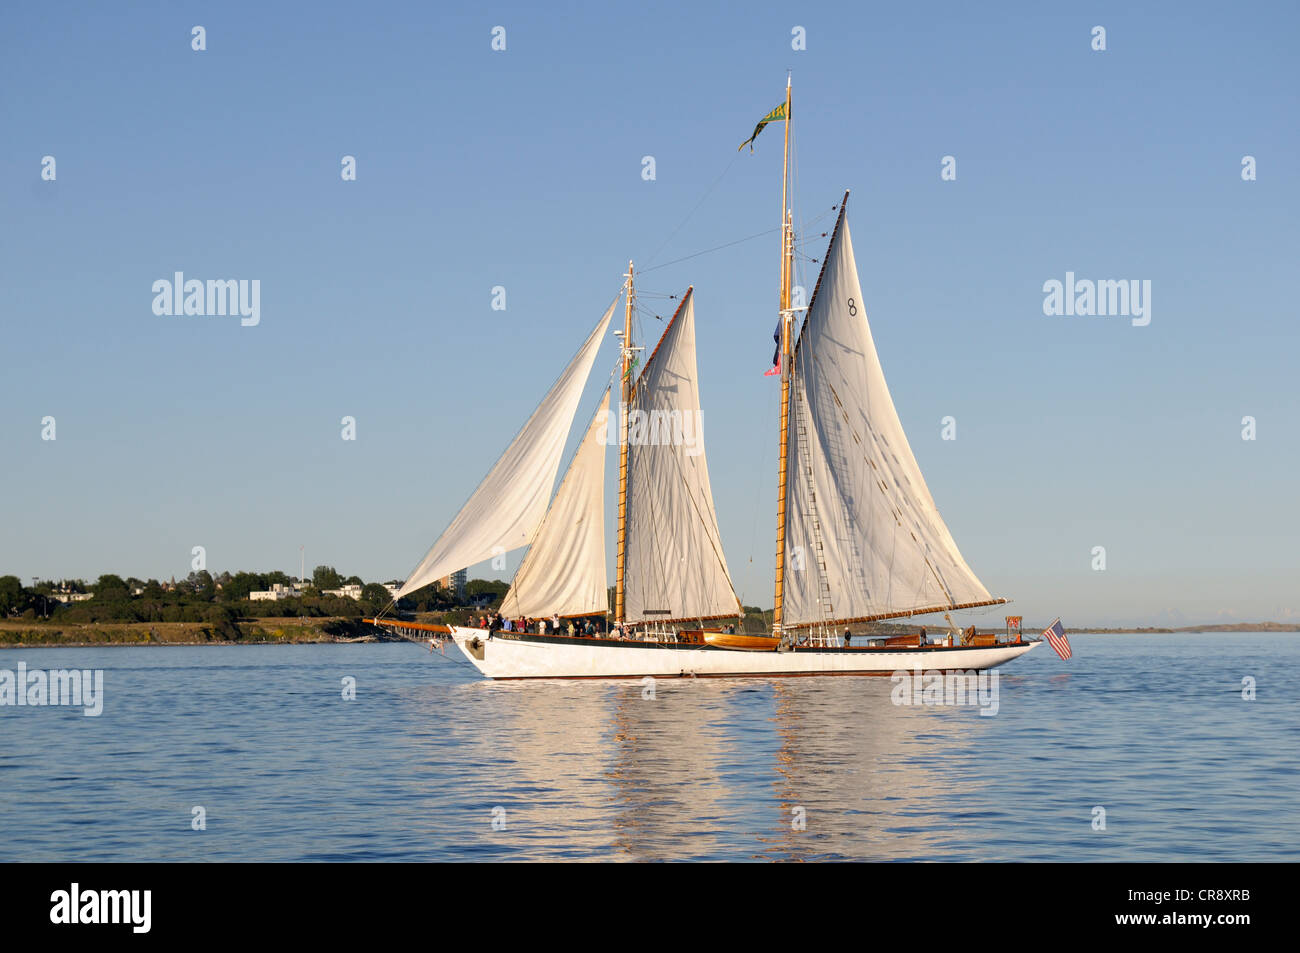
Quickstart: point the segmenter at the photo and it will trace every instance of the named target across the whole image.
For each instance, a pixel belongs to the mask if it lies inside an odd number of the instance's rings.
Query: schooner
[[[962,671],[988,668],[1016,658],[1038,643],[959,633],[947,612],[998,604],[964,560],[932,499],[896,412],[871,335],[843,200],[808,307],[792,306],[795,237],[789,183],[791,88],[787,81],[785,102],[758,124],[785,122],[777,347],[781,386],[773,629],[748,635],[719,622],[744,618],[723,553],[704,447],[696,362],[694,289],[688,288],[654,348],[638,370],[641,350],[632,340],[636,293],[632,263],[616,297],[509,446],[398,592],[397,599],[463,568],[523,546],[528,548],[499,612],[508,619],[613,618],[608,632],[586,637],[531,624],[522,631],[418,624],[380,617],[374,624],[452,642],[481,673],[493,679],[685,676],[887,675],[902,670]],[[616,420],[610,418],[611,380],[552,498],[551,493],[584,387],[620,299],[625,303],[617,371],[620,400]],[[952,633],[938,645],[917,636],[844,638],[854,625],[943,612]],[[613,612],[609,612],[604,506],[606,446],[618,444],[619,488]]]

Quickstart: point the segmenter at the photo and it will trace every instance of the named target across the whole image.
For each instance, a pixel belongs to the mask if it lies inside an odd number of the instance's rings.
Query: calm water
[[[651,701],[636,682],[491,683],[415,644],[6,650],[0,668],[103,668],[106,698],[103,716],[88,719],[77,709],[0,707],[0,860],[417,860],[658,859],[1121,860],[1296,860],[1299,854],[1300,636],[1246,635],[1072,636],[1075,659],[1062,663],[1045,645],[1002,671],[998,715],[981,718],[977,708],[906,708],[892,705],[889,679],[661,680]],[[191,807],[206,808],[207,830],[191,831]],[[1256,678],[1258,699],[1242,700],[1242,677]],[[357,679],[356,701],[340,698],[345,675]],[[1093,807],[1105,807],[1107,830],[1092,830]],[[793,808],[803,808],[806,830],[792,830]]]

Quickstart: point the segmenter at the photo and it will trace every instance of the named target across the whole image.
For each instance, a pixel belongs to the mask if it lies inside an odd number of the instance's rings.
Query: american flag
[[[1059,657],[1064,660],[1070,659],[1072,655],[1071,648],[1059,617],[1042,633]]]

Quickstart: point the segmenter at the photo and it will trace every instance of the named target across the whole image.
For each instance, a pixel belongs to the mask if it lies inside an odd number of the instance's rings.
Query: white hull
[[[1007,662],[1031,650],[1038,642],[979,647],[930,646],[924,649],[804,648],[791,651],[745,651],[702,645],[629,642],[598,639],[557,637],[504,632],[489,633],[482,629],[451,627],[455,644],[483,675],[492,679],[559,678],[713,677],[766,677],[832,675],[890,675],[897,671],[963,671],[987,669]]]

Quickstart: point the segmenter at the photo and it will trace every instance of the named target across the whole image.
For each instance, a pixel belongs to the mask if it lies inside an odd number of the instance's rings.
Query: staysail
[[[911,450],[889,392],[869,327],[843,206],[811,304],[795,347],[789,411],[784,609],[786,625],[797,626],[888,617],[998,602],[968,567],[938,511]]]
[[[610,393],[607,389],[593,422],[581,442],[555,496],[499,610],[506,618],[603,614],[607,613],[608,599],[604,537],[604,479]]]
[[[544,517],[576,408],[598,349],[602,341],[617,302],[616,298],[554,385],[472,495],[399,590],[398,598],[458,570],[530,543]]]
[[[724,558],[708,473],[698,390],[693,295],[689,289],[636,382],[628,424],[627,563],[625,578],[625,619],[628,623],[731,617],[741,611]]]

